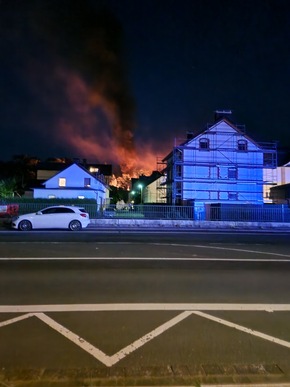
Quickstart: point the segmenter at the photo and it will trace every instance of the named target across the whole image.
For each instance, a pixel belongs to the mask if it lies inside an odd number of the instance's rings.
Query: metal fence
[[[290,223],[290,208],[285,205],[246,205],[210,204],[205,204],[201,206],[180,206],[158,205],[134,205],[133,207],[127,206],[123,209],[118,209],[114,206],[110,206],[97,214],[98,217],[109,218],[163,219],[186,220],[203,221],[232,221],[255,222],[286,222]]]
[[[110,206],[105,209],[99,213],[99,217],[109,218],[138,219],[185,219],[194,220],[194,208],[191,206],[180,206],[158,205],[143,205],[126,206],[122,209],[117,209],[116,206]]]
[[[255,222],[281,222],[290,223],[290,208],[286,205],[274,205],[270,204],[258,205],[215,204],[207,204],[187,206],[161,205],[147,204],[130,206],[125,205],[123,209],[117,209],[115,205],[111,205],[99,210],[96,204],[90,204],[84,203],[81,207],[85,208],[89,214],[91,219],[102,218],[131,219],[164,219],[181,220],[204,221],[232,221]],[[17,203],[19,207],[18,213],[23,214],[32,212],[36,212],[53,204],[50,202],[39,202],[21,203]],[[78,203],[76,206],[80,206]]]
[[[290,223],[290,208],[286,205],[272,205],[268,204],[264,205],[226,205],[211,205],[208,209],[207,207],[206,216],[208,220],[219,221],[231,221],[254,222],[275,222]]]

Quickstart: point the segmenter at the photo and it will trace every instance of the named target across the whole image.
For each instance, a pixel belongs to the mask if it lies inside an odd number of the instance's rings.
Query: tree
[[[16,193],[18,196],[17,189],[17,183],[15,178],[9,178],[11,179],[0,180],[0,199],[11,198],[15,196]]]

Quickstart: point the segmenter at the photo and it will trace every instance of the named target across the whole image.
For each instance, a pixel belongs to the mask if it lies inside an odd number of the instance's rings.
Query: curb
[[[174,365],[130,368],[126,367],[99,368],[73,369],[8,369],[2,368],[0,371],[0,385],[25,387],[32,386],[38,387],[55,386],[72,387],[76,386],[81,387],[110,386],[173,386],[220,387],[262,387],[266,386],[279,387],[290,387],[290,379],[277,364],[259,364],[249,365],[245,364],[231,365],[208,364],[204,365]]]
[[[118,228],[129,229],[149,229],[149,228],[161,230],[166,230],[171,229],[178,230],[182,229],[183,230],[228,230],[232,231],[241,230],[246,231],[246,230],[277,231],[281,231],[290,232],[290,223],[255,222],[209,221],[194,221],[162,220],[118,219],[91,219],[90,227],[120,229]]]

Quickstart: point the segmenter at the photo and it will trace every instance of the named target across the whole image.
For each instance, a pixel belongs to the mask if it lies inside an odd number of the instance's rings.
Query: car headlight
[[[18,216],[14,216],[13,218],[12,216],[12,221],[14,222],[20,217]]]

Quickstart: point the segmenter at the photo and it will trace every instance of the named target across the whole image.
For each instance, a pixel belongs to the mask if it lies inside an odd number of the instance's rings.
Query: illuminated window
[[[201,138],[199,141],[199,149],[204,150],[208,150],[209,148],[209,139],[205,138]]]
[[[59,187],[66,187],[66,178],[59,178]]]
[[[99,172],[99,168],[95,167],[90,167],[89,170],[90,173],[98,173]]]
[[[238,151],[247,151],[248,148],[248,144],[246,140],[238,140]]]

